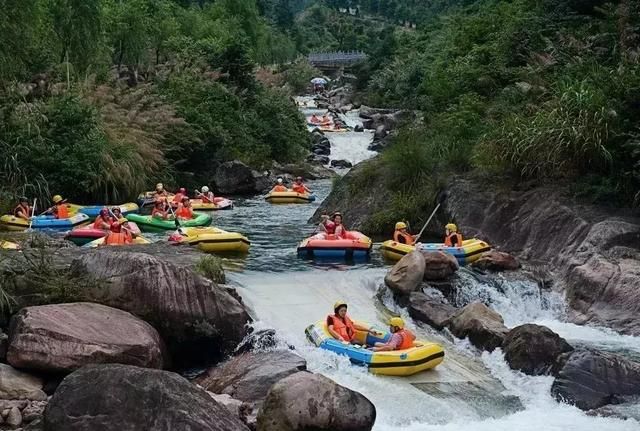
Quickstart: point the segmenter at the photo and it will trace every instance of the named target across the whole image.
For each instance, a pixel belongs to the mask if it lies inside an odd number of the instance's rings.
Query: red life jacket
[[[174,204],[178,204],[181,203],[184,196],[182,193],[177,193],[174,195],[173,202]]]
[[[191,207],[186,207],[183,205],[181,203],[176,211],[176,216],[182,218],[186,219],[190,219],[193,218],[193,211]]]
[[[102,223],[107,223],[110,227],[113,222],[113,218],[107,218],[107,220],[104,219],[100,216],[98,216],[94,222],[93,227],[95,229],[105,229],[105,228]]]
[[[164,209],[160,209],[156,207],[155,206],[151,213],[152,217],[155,217],[156,215],[160,215],[161,218],[167,218],[167,213]]]
[[[445,237],[445,243],[444,241],[445,246],[449,247],[453,247],[454,245],[452,240],[453,236],[457,238],[457,243],[456,241],[455,247],[460,247],[462,246],[463,238],[461,234],[457,233],[451,233],[450,235]]]
[[[297,193],[301,194],[305,194],[306,192],[306,188],[303,184],[299,184],[295,183],[292,186],[292,190]]]
[[[55,214],[57,219],[64,219],[69,218],[69,211],[66,205],[66,204],[63,203],[55,206]]]
[[[209,193],[203,194],[201,196],[202,202],[205,203],[214,203],[214,194],[211,192],[207,192]]]
[[[394,233],[394,241],[400,243],[409,245],[413,245],[414,241],[413,236],[407,233],[401,232],[400,230],[396,230]]]
[[[413,347],[413,343],[416,337],[415,336],[412,332],[406,329],[402,329],[395,333],[400,335],[402,339],[402,341],[398,347],[397,346],[396,350],[402,350],[407,349]]]
[[[104,243],[106,245],[123,245],[132,243],[132,237],[130,233],[126,231],[119,232],[110,232],[106,237]]]
[[[352,322],[349,317],[345,315],[344,321],[339,317],[334,314],[328,316],[332,318],[334,331],[339,334],[343,341],[351,341],[355,334],[355,328]]]
[[[327,233],[327,234],[331,234],[331,235],[335,233],[335,225],[332,221],[328,220],[327,221],[323,223],[325,229]]]
[[[282,185],[277,185],[271,190],[274,192],[285,192],[289,190],[284,186]]]
[[[335,225],[334,230],[334,235],[335,235],[337,239],[345,239],[346,237],[346,230],[344,226],[345,225],[339,224],[341,225]]]

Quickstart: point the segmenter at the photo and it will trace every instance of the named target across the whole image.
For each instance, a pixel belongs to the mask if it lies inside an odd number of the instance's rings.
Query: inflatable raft
[[[151,205],[155,202],[156,196],[156,192],[154,191],[146,191],[148,192],[143,192],[139,194],[137,200],[137,204],[141,207]],[[172,201],[174,197],[174,194],[168,194],[167,197],[168,201]]]
[[[107,245],[110,246],[134,245],[150,244],[152,242],[141,236],[136,236],[138,237],[134,238],[132,244],[121,244],[117,245],[113,244]],[[84,245],[84,247],[89,248],[94,248],[100,246],[105,246],[104,242],[106,237],[102,237],[94,240]]]
[[[0,240],[0,249],[7,250],[16,250],[20,248],[19,244],[8,241],[2,240]]]
[[[97,239],[105,237],[108,231],[100,229],[96,229],[91,225],[85,226],[74,229],[65,235],[64,239],[74,243],[75,245],[82,246],[87,244]],[[129,222],[128,227],[134,234],[140,234],[140,230],[136,224],[137,223]]]
[[[72,204],[67,204],[68,207],[71,213],[81,213],[86,214],[89,218],[94,219],[99,215],[101,210],[104,208],[112,209],[114,207],[119,207],[122,214],[124,216],[131,213],[137,213],[139,209],[138,205],[134,203],[126,203],[119,205],[113,205],[109,206],[105,205],[96,205],[84,206]]]
[[[483,241],[475,238],[463,241],[462,247],[447,247],[441,243],[429,243],[419,245],[423,251],[441,251],[453,255],[461,266],[467,265],[479,259],[483,253],[491,250],[491,246]],[[380,248],[381,252],[385,258],[396,261],[400,259],[405,255],[415,250],[415,247],[389,240],[384,242]]]
[[[176,224],[175,220],[164,220],[152,217],[153,216],[147,216],[136,214],[130,214],[125,217],[131,222],[135,222],[143,232],[162,232],[176,229]],[[204,213],[194,212],[194,218],[187,220],[179,219],[179,226],[184,227],[191,227],[208,226],[211,222],[213,218],[209,215]]]
[[[266,201],[273,204],[288,204],[297,203],[302,204],[314,202],[316,198],[315,195],[306,193],[303,194],[292,191],[287,191],[285,192],[271,192],[266,195],[265,198]]]
[[[213,211],[222,210],[233,209],[233,202],[227,198],[219,197],[214,197],[214,203],[205,203],[200,199],[191,199],[192,208],[196,211]]]
[[[376,352],[366,349],[366,346],[371,346],[378,342],[386,342],[391,335],[385,332],[380,332],[375,336],[363,331],[356,331],[355,339],[358,344],[346,344],[333,338],[328,331],[325,321],[320,321],[304,329],[307,339],[317,347],[343,355],[348,356],[353,364],[367,367],[370,372],[381,375],[400,376],[409,376],[435,367],[443,361],[445,354],[443,348],[435,343],[416,340],[413,347],[403,350]]]
[[[41,215],[33,218],[32,229],[45,230],[51,230],[64,231],[71,230],[76,227],[88,224],[90,221],[89,217],[85,214],[75,214],[70,217],[63,219],[57,219],[51,215]],[[11,215],[5,215],[0,218],[0,226],[6,230],[21,231],[29,228],[30,221],[21,218],[17,218]]]
[[[250,242],[246,237],[239,233],[225,231],[214,227],[197,227],[193,228],[180,228],[184,238],[179,243],[185,243],[195,247],[205,252],[233,252],[248,253],[250,246]]]
[[[319,233],[308,238],[302,241],[298,247],[297,251],[299,257],[313,258],[344,259],[366,259],[370,254],[372,243],[371,239],[359,232],[355,231],[347,231],[345,237],[339,239],[334,236],[324,233]]]

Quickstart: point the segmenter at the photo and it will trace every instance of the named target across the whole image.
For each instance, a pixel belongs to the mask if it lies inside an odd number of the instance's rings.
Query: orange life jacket
[[[132,237],[130,233],[126,231],[120,232],[109,232],[105,239],[104,244],[107,245],[123,245],[132,243]]]
[[[155,206],[151,213],[152,217],[155,217],[156,215],[160,215],[160,217],[164,219],[165,218],[167,217],[167,211],[163,210],[165,209],[160,209],[156,207]]]
[[[355,334],[355,328],[352,322],[349,317],[345,315],[344,321],[339,317],[334,314],[329,316],[332,318],[334,331],[339,334],[343,341],[351,341]]]
[[[174,204],[178,204],[181,203],[184,196],[182,193],[177,193],[174,195],[173,202]]]
[[[445,237],[445,243],[444,241],[445,246],[450,247],[454,247],[453,243],[452,238],[455,237],[457,238],[456,247],[460,247],[462,246],[463,238],[461,234],[457,233],[451,233],[450,235]]]
[[[396,230],[394,233],[394,241],[400,243],[409,245],[413,245],[414,244],[414,240],[413,236],[407,233],[401,232],[400,230]]]
[[[20,204],[13,211],[14,218],[15,217],[19,217],[19,212],[22,212],[26,217],[30,217],[31,212],[30,205],[24,206]]]
[[[201,196],[202,202],[205,203],[214,203],[214,194],[211,192],[207,192],[209,193],[203,194]]]
[[[306,193],[306,187],[302,184],[296,184],[294,183],[293,187],[292,185],[292,190],[297,193],[304,194]]]
[[[286,186],[281,185],[275,185],[272,191],[277,192],[285,192],[289,190],[285,187]]]
[[[190,219],[193,218],[193,211],[191,207],[186,207],[182,204],[181,203],[176,211],[176,216],[182,218],[186,219]]]
[[[69,211],[65,203],[62,204],[56,205],[55,209],[56,209],[55,213],[57,219],[64,219],[69,218]]]
[[[411,331],[404,329],[402,329],[399,331],[395,333],[400,335],[402,339],[402,341],[398,347],[397,346],[396,350],[402,350],[407,349],[413,347],[413,343],[416,337],[415,336]]]
[[[109,219],[105,220],[100,216],[98,216],[94,222],[93,227],[95,229],[105,229],[103,225],[103,223],[107,223],[110,227],[113,222],[113,219],[111,218],[107,218]]]

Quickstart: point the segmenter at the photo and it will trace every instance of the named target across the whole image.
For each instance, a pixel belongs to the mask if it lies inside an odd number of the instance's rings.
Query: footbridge
[[[347,52],[339,51],[333,52],[318,52],[310,53],[307,58],[310,64],[322,70],[336,70],[342,68],[347,69],[357,63],[366,59],[367,55],[363,52],[359,51],[351,51]]]

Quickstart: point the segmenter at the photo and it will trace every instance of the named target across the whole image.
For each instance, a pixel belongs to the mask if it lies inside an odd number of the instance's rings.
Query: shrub
[[[208,255],[201,258],[196,265],[196,271],[205,277],[219,284],[223,284],[226,282],[226,278],[222,264],[222,259],[212,255]]]

